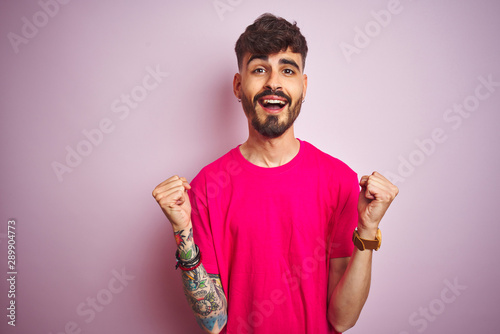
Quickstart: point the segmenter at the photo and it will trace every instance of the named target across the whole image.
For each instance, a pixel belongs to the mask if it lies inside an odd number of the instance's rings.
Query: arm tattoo
[[[221,300],[222,302],[222,307],[227,310],[227,302],[223,288],[220,280],[219,275],[215,274],[208,274],[208,275],[213,282],[215,287],[215,291],[220,301]]]
[[[174,235],[176,242],[177,246],[183,246],[185,243],[182,238],[182,232],[184,232],[184,230],[179,230],[181,231],[174,231]]]
[[[185,272],[183,276],[183,280],[185,289],[192,291],[199,289],[206,288],[206,284],[207,280],[206,278],[204,279],[200,278],[200,272],[197,270],[192,270],[194,271]]]
[[[192,228],[190,228],[189,231],[184,230],[174,231],[174,235],[179,251],[180,258],[184,260],[190,260],[196,256],[196,251],[195,246],[193,242],[193,235]]]
[[[189,231],[183,230],[176,231],[175,230],[174,235],[176,242],[177,246],[181,247],[185,247],[187,242],[192,242],[193,238],[193,235],[192,228],[190,228]]]
[[[182,272],[182,279],[186,298],[195,315],[197,321],[200,326],[211,331],[217,323],[219,329],[223,328],[227,321],[227,302],[219,276],[220,275],[208,274],[202,264],[194,270]],[[189,230],[182,230],[174,232],[175,239],[179,250],[180,259],[189,260],[196,256],[196,248],[193,239],[193,232],[191,227]]]

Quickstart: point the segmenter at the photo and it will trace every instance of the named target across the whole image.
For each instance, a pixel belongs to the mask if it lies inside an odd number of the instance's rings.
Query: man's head
[[[235,94],[242,102],[244,110],[253,128],[265,137],[274,138],[281,136],[286,130],[290,128],[300,112],[302,101],[305,97],[307,85],[307,76],[303,74],[307,52],[307,42],[297,26],[283,19],[270,14],[264,14],[245,30],[238,40],[235,49],[238,61],[239,72],[235,76],[233,85]]]
[[[235,45],[235,49],[239,70],[241,71],[243,63],[243,58],[246,53],[257,55],[270,55],[290,48],[292,52],[301,54],[302,60],[302,70],[304,70],[306,57],[308,50],[306,39],[301,33],[295,22],[292,24],[283,18],[277,17],[269,13],[262,15],[246,28],[245,32],[241,34]]]

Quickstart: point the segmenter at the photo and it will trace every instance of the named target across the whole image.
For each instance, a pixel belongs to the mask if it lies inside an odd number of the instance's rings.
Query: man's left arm
[[[343,332],[355,325],[368,296],[371,280],[372,250],[366,249],[361,251],[355,247],[352,257],[342,258],[335,258],[330,260],[329,284],[328,289],[328,319],[337,332]],[[361,239],[375,240],[380,221],[393,200],[398,193],[398,188],[378,172],[374,172],[370,175],[362,177],[360,181],[361,190],[358,201],[358,232]]]

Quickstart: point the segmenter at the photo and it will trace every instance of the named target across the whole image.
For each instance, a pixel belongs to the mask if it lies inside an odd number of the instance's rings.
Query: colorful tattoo
[[[208,274],[208,275],[214,284],[215,288],[215,291],[217,295],[218,299],[222,301],[222,305],[221,306],[225,309],[227,309],[227,303],[221,282],[219,276],[220,275],[212,274]]]
[[[224,327],[227,321],[227,301],[218,275],[208,274],[202,265],[194,270],[190,271],[183,271],[182,276],[184,286],[184,290],[187,300],[195,314],[198,323],[202,328],[212,331],[217,323],[219,329]]]
[[[182,235],[180,234],[184,231],[182,230],[180,231],[178,231],[174,232],[174,235],[177,246],[178,246],[184,243],[182,239]]]
[[[180,258],[183,260],[187,260],[191,259],[191,258],[193,254],[192,249],[191,249],[188,251],[181,250],[180,253]]]
[[[217,297],[214,291],[210,291],[205,297],[205,300],[209,302],[211,306],[212,311],[217,311],[220,307],[221,305],[217,303],[219,299],[217,299]]]
[[[202,279],[198,276],[200,275],[197,269],[192,271],[190,271],[183,274],[188,278],[183,280],[185,288],[189,290],[189,291],[193,291],[199,289],[206,288],[207,286],[206,285],[207,279]]]
[[[182,230],[174,232],[174,236],[176,241],[177,246],[182,247],[186,246],[186,242],[192,242],[193,238],[193,234],[192,229],[191,227],[189,231],[186,236],[185,230]]]
[[[210,314],[212,311],[212,304],[208,301],[204,299],[203,299],[196,301],[196,303],[194,305],[194,311],[202,316],[206,316]]]
[[[208,274],[201,264],[197,269],[182,272],[182,279],[184,288],[184,292],[190,306],[194,312],[198,323],[202,328],[210,331],[214,329],[216,324],[220,330],[224,327],[227,321],[227,303],[223,288],[220,280],[219,275]],[[185,260],[189,260],[193,258],[197,255],[197,249],[193,241],[193,232],[191,227],[189,231],[185,230],[178,231],[174,233],[180,259]]]
[[[211,331],[214,327],[216,322],[217,324],[218,322],[218,327],[221,328],[227,323],[227,315],[225,314],[220,314],[220,315],[212,317],[206,318],[197,318],[197,321],[199,325],[203,328],[204,327],[209,330]]]
[[[190,228],[189,232],[182,230],[174,232],[174,236],[179,250],[179,255],[182,260],[189,260],[196,256],[196,250],[193,242],[193,235],[192,228]]]

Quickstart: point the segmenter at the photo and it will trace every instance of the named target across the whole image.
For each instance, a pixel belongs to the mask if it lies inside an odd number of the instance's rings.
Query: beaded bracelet
[[[195,266],[188,268],[184,267],[180,264],[179,263],[176,265],[176,269],[179,268],[184,271],[192,271],[199,267],[201,264],[201,257],[200,255],[200,260]]]
[[[176,258],[176,269],[180,268],[181,270],[186,271],[191,271],[197,268],[201,263],[201,252],[198,247],[199,246],[195,245],[197,252],[197,254],[193,259],[186,261],[181,260],[179,254],[179,250],[177,250],[175,254]]]

